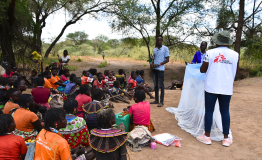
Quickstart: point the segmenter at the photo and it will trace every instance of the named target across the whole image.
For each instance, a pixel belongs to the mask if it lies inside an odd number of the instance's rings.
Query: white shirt
[[[236,73],[239,54],[236,52],[226,47],[220,47],[207,51],[204,61],[209,63],[208,69],[205,76],[205,91],[210,93],[228,95],[232,95],[233,93],[233,85]]]
[[[62,62],[67,62],[67,60],[70,60],[70,56],[68,54],[65,58],[63,55],[61,56]],[[66,63],[62,63],[62,65],[68,64]]]
[[[206,55],[206,52],[204,53],[201,52],[201,62],[202,64]]]

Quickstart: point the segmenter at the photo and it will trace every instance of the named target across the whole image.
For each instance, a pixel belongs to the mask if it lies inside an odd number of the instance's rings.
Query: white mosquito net
[[[201,64],[188,64],[186,68],[184,79],[183,88],[178,108],[170,107],[166,108],[167,111],[175,114],[175,117],[178,122],[178,126],[195,137],[199,136],[204,134],[204,119],[205,113],[204,90],[204,84],[205,74],[200,72]],[[222,126],[221,114],[220,114],[218,101],[217,100],[215,107],[213,115],[213,122],[211,130],[211,139],[215,141],[221,141],[224,137],[222,131],[223,131]],[[229,137],[233,138],[230,130]]]

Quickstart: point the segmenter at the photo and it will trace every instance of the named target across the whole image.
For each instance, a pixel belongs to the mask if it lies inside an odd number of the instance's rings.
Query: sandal
[[[161,103],[160,103],[156,106],[159,107],[161,107],[165,104]]]
[[[150,104],[159,104],[159,102],[157,101],[152,101],[154,102],[150,102]]]

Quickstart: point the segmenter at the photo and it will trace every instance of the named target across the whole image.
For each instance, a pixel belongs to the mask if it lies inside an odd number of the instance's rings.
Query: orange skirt
[[[153,132],[155,129],[151,120],[150,121],[150,125],[141,125],[147,127],[150,132]],[[140,126],[135,124],[130,124],[129,127],[129,132],[131,132],[135,127],[136,126]]]

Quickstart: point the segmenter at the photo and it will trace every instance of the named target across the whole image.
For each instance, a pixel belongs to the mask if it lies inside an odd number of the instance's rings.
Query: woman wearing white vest
[[[231,49],[227,48],[230,45],[232,45],[233,41],[230,37],[230,33],[227,31],[223,31],[217,34],[212,37],[212,41],[217,45],[217,48],[207,51],[204,61],[200,69],[200,73],[206,73],[205,78],[205,82],[204,86],[205,92],[205,134],[196,138],[199,141],[205,144],[212,144],[211,140],[210,135],[214,109],[216,101],[218,100],[220,108],[223,129],[224,139],[222,145],[228,147],[233,143],[232,138],[228,137],[230,125],[230,121],[229,106],[232,94],[233,94],[233,85],[236,73],[238,68],[238,64],[239,54]]]

